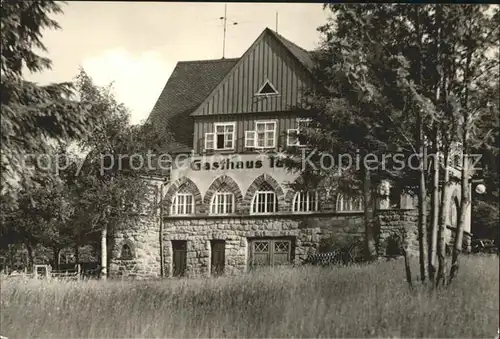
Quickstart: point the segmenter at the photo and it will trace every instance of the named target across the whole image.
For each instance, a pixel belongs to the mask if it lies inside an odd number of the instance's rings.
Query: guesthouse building
[[[147,179],[151,189],[150,208],[115,232],[109,269],[110,276],[165,277],[242,273],[254,267],[301,263],[308,254],[320,250],[323,239],[333,239],[343,245],[363,239],[364,232],[362,196],[346,196],[326,185],[306,190],[294,190],[296,180],[301,180],[300,172],[287,170],[279,156],[286,147],[301,147],[295,135],[307,121],[292,108],[300,105],[305,90],[313,86],[312,75],[313,61],[312,54],[267,27],[240,58],[178,62],[151,112],[147,123],[165,127],[175,140],[175,150],[169,142],[172,158],[167,176]],[[404,234],[412,247],[416,243],[416,213],[413,199],[403,194],[391,200],[387,191],[383,196],[376,197],[375,224],[379,255],[387,255],[387,240],[394,234]],[[451,228],[456,222],[459,189],[452,189],[450,199],[453,207],[448,220]],[[466,226],[470,232],[470,220]]]

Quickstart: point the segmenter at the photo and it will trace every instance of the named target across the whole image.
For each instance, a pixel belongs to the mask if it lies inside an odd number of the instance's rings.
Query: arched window
[[[194,213],[194,196],[189,190],[187,185],[182,185],[174,196],[171,207],[171,215],[189,215]]]
[[[363,201],[362,197],[353,197],[345,196],[341,194],[339,194],[337,198],[336,209],[337,211],[342,212],[360,212],[364,210],[363,205]]]
[[[277,198],[274,189],[267,182],[263,182],[255,193],[252,200],[251,205],[251,214],[260,214],[273,213],[277,212]]]
[[[122,246],[120,258],[124,260],[129,260],[133,259],[134,256],[133,251],[131,244],[127,243],[124,243]]]
[[[235,205],[235,195],[231,192],[230,187],[226,184],[222,184],[218,191],[213,195],[210,205],[210,214],[215,214],[219,215],[228,214],[234,213]]]
[[[316,191],[299,191],[301,192],[296,192],[292,202],[292,208],[293,212],[311,212],[318,211],[318,207],[319,203],[318,199],[318,195]]]

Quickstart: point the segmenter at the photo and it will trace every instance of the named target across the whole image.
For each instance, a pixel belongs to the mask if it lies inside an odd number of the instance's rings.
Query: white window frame
[[[222,215],[233,214],[235,211],[235,195],[231,192],[216,192],[213,196],[210,203],[210,214],[213,215]],[[223,211],[219,213],[218,211],[218,207],[220,204],[220,200],[221,198],[225,200],[222,205],[223,209]],[[230,211],[227,210],[227,206],[228,206],[226,198],[227,196],[231,196],[232,198],[231,197]]]
[[[266,79],[263,84],[254,95],[257,96],[275,96],[279,95],[279,92],[269,79],[266,78]],[[272,89],[273,89],[275,93],[260,93],[266,85],[267,84],[269,84]]]
[[[278,209],[278,203],[276,193],[275,191],[256,191],[252,199],[251,205],[250,208],[250,214],[253,215],[261,215],[277,213]],[[256,210],[254,211],[255,206],[256,208],[256,203],[260,195],[264,195],[264,200],[265,212],[259,212]],[[267,201],[269,193],[273,195],[274,209],[274,211],[267,211],[268,201]]]
[[[234,122],[216,122],[215,124],[214,122],[213,143],[213,148],[208,148],[206,149],[221,150],[234,150],[235,146],[236,127],[236,123]],[[217,136],[220,134],[224,135],[224,146],[226,142],[226,141],[226,135],[231,135],[231,139],[228,139],[227,141],[231,140],[231,147],[226,147],[218,148],[217,145]],[[217,127],[221,127],[220,126],[226,127],[227,126],[232,126],[233,129],[231,133],[223,131],[225,132],[222,133],[217,133]]]
[[[319,211],[319,196],[317,191],[313,190],[308,190],[310,191],[300,191],[296,192],[292,201],[292,211],[296,213],[315,212]],[[306,204],[306,209],[302,211],[301,206],[302,206],[301,201],[305,196]],[[310,199],[311,201],[311,195],[314,195],[314,206],[310,209],[311,205]],[[299,200],[298,202],[296,201]],[[298,208],[295,207],[297,206]]]
[[[206,150],[213,150],[215,147],[215,133],[205,133],[205,137],[204,144]]]
[[[363,212],[364,210],[363,201],[362,197],[356,197],[346,196],[342,194],[337,195],[336,204],[336,211],[339,212]],[[359,200],[359,209],[354,209],[354,202],[356,202],[356,200]],[[344,200],[348,206],[347,209],[342,208],[344,204]],[[340,206],[341,208],[338,207]]]
[[[254,147],[252,148],[263,149],[271,149],[276,148],[276,144],[277,144],[276,140],[277,120],[259,120],[254,122],[254,133],[255,131]],[[258,146],[258,139],[259,133],[257,128],[259,124],[272,124],[274,125],[273,134],[273,145],[271,146],[266,146],[267,144],[266,132],[267,133],[271,131],[269,130],[264,129],[263,134],[264,132],[264,146]]]
[[[256,142],[256,131],[250,130],[246,131],[245,132],[245,148],[255,148]]]
[[[191,215],[195,213],[195,202],[194,195],[190,193],[176,193],[172,201],[170,212],[171,215],[176,215],[180,216]],[[187,204],[187,197],[191,197],[191,204]],[[179,204],[179,198],[182,197],[183,199],[183,204]],[[191,209],[191,213],[187,213],[188,209],[189,206]],[[181,212],[179,214],[179,210],[180,208]]]
[[[300,143],[298,135],[294,136],[292,136],[292,132],[294,134],[298,134],[300,131],[300,124],[304,122],[308,123],[312,120],[309,118],[297,118],[296,120],[297,124],[297,128],[293,129],[288,129],[287,132],[287,146],[306,146],[301,144]],[[297,141],[295,143],[291,142],[294,137]]]

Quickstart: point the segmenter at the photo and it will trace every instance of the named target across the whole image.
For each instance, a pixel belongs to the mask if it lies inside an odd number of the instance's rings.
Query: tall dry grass
[[[59,282],[30,281],[22,283],[3,280],[1,288],[1,317],[0,334],[9,338],[53,337],[66,338],[95,337],[133,338],[258,337],[276,338],[283,337],[430,337],[492,338],[497,334],[499,315],[499,263],[496,257],[464,257],[459,279],[449,289],[432,294],[424,290],[411,292],[404,280],[403,267],[400,261],[386,262],[360,267],[327,269],[313,268],[295,268],[266,270],[237,277],[153,281]]]

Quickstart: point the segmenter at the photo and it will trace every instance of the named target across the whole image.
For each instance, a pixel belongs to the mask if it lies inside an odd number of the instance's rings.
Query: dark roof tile
[[[190,147],[192,143],[192,134],[193,124],[189,119],[189,115],[207,96],[233,66],[238,59],[218,59],[214,60],[186,61],[178,62],[159,97],[148,118],[147,123],[164,126],[173,133],[174,139],[182,145]],[[180,147],[180,145],[175,145],[175,148]]]

